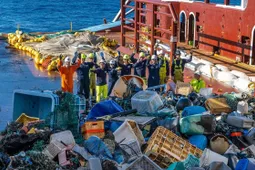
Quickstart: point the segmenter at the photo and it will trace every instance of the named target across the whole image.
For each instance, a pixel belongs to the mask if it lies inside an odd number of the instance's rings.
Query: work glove
[[[102,52],[101,50],[100,55],[103,61],[104,60],[105,62],[104,52]]]

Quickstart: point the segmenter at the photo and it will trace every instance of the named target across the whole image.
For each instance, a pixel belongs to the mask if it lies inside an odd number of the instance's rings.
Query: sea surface
[[[111,22],[117,13],[120,7],[120,0],[57,0],[0,0],[0,33],[14,32],[19,24],[21,29],[27,32],[53,32],[70,29],[70,22],[74,23],[73,24],[73,30],[77,30],[91,26],[99,24],[103,24],[103,19],[106,18],[108,22]]]
[[[21,29],[26,32],[53,32],[65,30],[70,30],[70,22],[74,23],[73,24],[73,30],[77,30],[91,26],[103,23],[103,19],[106,18],[108,22],[111,22],[120,8],[120,0],[54,0],[0,0],[0,33],[14,32],[19,24]],[[241,0],[230,0],[230,5],[241,5]],[[212,3],[224,4],[224,0],[210,0],[211,4]],[[197,1],[205,1],[203,0],[194,0]]]

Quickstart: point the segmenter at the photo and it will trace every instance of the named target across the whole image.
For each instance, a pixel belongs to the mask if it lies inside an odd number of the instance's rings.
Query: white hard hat
[[[110,65],[114,65],[115,63],[115,61],[114,60],[110,60]]]
[[[70,62],[70,58],[68,57],[66,57],[64,61],[66,64],[66,62]]]
[[[156,55],[152,55],[151,59],[153,60],[157,60],[157,56]]]
[[[99,63],[105,63],[105,62],[102,58]]]

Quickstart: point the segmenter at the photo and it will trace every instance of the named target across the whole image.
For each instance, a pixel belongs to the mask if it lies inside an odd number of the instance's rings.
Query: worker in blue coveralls
[[[131,75],[131,71],[133,67],[134,58],[135,53],[134,53],[130,56],[126,54],[123,57],[123,64],[120,63],[120,53],[118,50],[118,66],[121,67],[121,76],[127,75]]]
[[[148,83],[148,87],[151,87],[156,86],[160,84],[160,78],[159,74],[160,68],[162,64],[162,62],[160,58],[158,62],[158,59],[156,55],[152,55],[152,56],[150,59],[149,57],[147,61],[147,65],[149,72]]]
[[[96,62],[96,58],[95,56],[93,61],[93,59],[89,59],[88,63],[87,61],[86,63],[87,56],[84,54],[78,54],[81,55],[81,60],[82,62],[80,66],[76,71],[77,75],[77,83],[78,89],[77,87],[78,93],[77,91],[78,95],[84,95],[87,100],[89,99],[90,95],[90,79],[89,77],[90,69],[94,67]]]
[[[108,75],[108,95],[109,97],[111,93],[113,88],[119,77],[119,72],[121,69],[119,66],[118,68],[115,60],[111,60],[109,63],[109,65],[107,69]]]
[[[134,63],[133,68],[134,66],[134,75],[136,75],[144,79],[146,78],[146,67],[147,59],[144,52],[140,52],[139,55],[139,59],[136,59],[138,60]]]

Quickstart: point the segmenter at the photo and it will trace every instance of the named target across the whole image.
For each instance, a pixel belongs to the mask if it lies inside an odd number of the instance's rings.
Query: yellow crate
[[[169,130],[161,126],[156,129],[148,142],[148,146],[145,151],[145,154],[162,168],[168,168],[171,163],[185,160],[188,156],[188,154],[192,154],[197,157],[200,158],[203,152],[203,151],[194,146],[187,141],[178,136]]]

